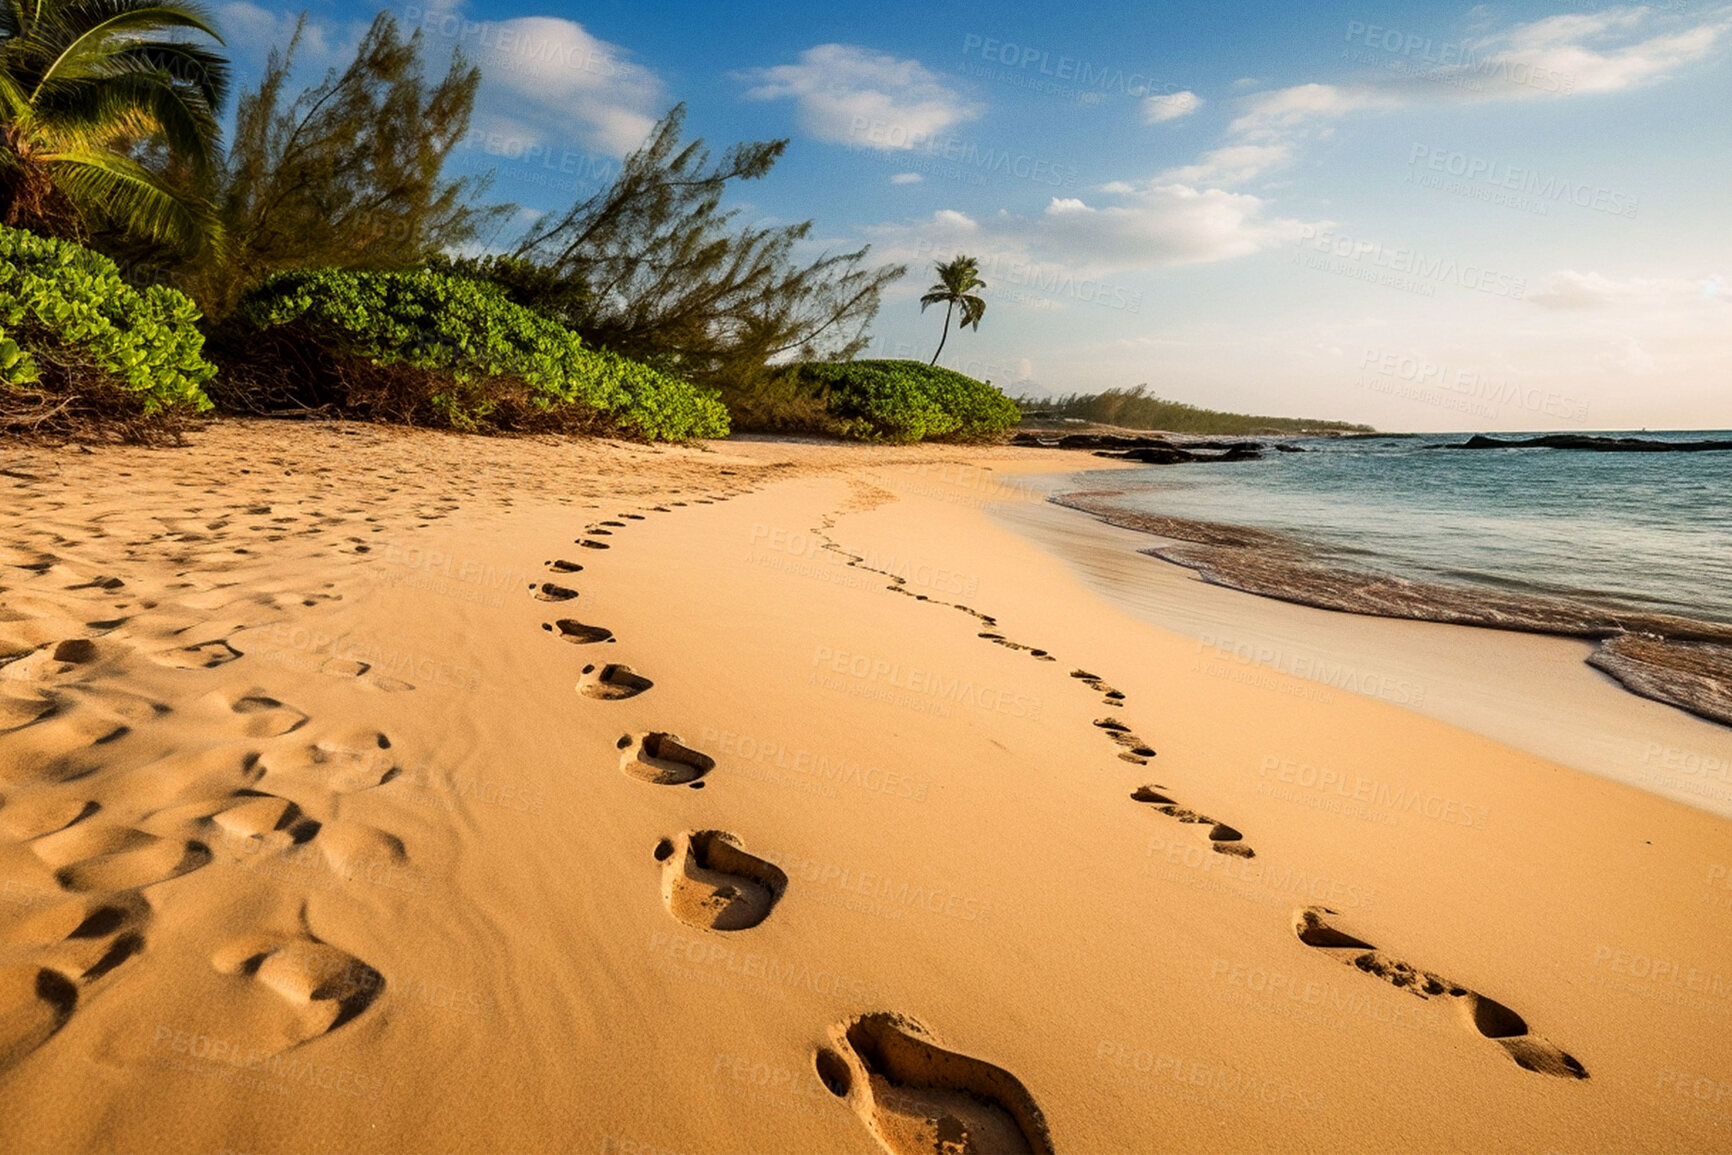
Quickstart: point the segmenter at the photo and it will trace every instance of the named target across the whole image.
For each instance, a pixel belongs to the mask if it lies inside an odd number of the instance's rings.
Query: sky
[[[484,72],[471,134],[452,155],[451,172],[495,173],[494,196],[519,204],[517,228],[597,191],[663,112],[684,101],[688,130],[719,150],[734,141],[789,138],[786,156],[766,179],[742,185],[732,203],[753,223],[815,221],[811,255],[870,245],[872,261],[906,263],[910,272],[886,294],[868,355],[931,358],[943,317],[918,305],[937,259],[977,257],[989,306],[979,329],[950,334],[941,362],[1018,394],[1041,396],[1143,384],[1162,397],[1216,409],[1356,421],[1388,430],[1732,429],[1732,5],[1676,0],[1633,6],[1566,0],[1549,4],[1009,2],[994,3],[546,3],[542,0],[428,0],[391,8],[440,65],[458,48]],[[302,11],[234,0],[214,7],[245,87]],[[379,7],[353,0],[308,6],[299,81],[342,62]]]

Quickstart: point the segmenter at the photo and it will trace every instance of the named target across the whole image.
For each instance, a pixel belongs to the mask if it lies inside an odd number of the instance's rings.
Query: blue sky
[[[872,245],[875,256],[911,265],[874,324],[874,355],[930,357],[941,319],[917,306],[934,262],[962,251],[981,259],[989,308],[979,331],[951,335],[943,362],[1016,392],[1045,393],[1145,384],[1162,396],[1215,408],[1348,419],[1392,429],[1732,428],[1732,68],[1732,3],[1422,5],[1014,3],[996,5],[603,3],[567,6],[432,0],[393,8],[404,24],[422,28],[437,60],[460,46],[485,72],[473,133],[454,161],[461,171],[497,171],[496,195],[522,205],[521,224],[594,191],[663,111],[685,100],[689,129],[719,148],[739,139],[791,138],[787,156],[768,179],[741,188],[739,206],[754,221],[816,220],[815,249]],[[242,0],[216,8],[245,84],[300,11]],[[310,6],[306,71],[341,62],[377,8],[346,2]]]

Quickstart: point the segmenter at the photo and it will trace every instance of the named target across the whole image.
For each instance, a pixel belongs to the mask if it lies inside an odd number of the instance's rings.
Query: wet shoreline
[[[1049,498],[1054,504],[1087,513],[1111,525],[1157,536],[1167,541],[1139,552],[1189,568],[1212,584],[1311,607],[1369,615],[1583,638],[1599,643],[1587,661],[1635,694],[1670,705],[1723,725],[1732,726],[1732,626],[1673,614],[1616,611],[1562,598],[1512,593],[1403,578],[1327,562],[1294,538],[1253,528],[1139,512],[1118,504],[1122,489],[1061,492]]]

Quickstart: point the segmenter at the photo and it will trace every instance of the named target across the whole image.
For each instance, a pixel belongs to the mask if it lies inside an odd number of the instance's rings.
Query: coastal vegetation
[[[779,379],[792,394],[807,398],[821,410],[826,432],[859,440],[906,442],[926,440],[975,441],[988,439],[1013,427],[1021,417],[1017,404],[988,384],[948,369],[906,360],[857,360],[845,362],[805,362],[780,371]]]
[[[0,226],[0,428],[12,432],[63,432],[82,427],[102,428],[112,435],[130,436],[153,423],[167,426],[212,407],[204,389],[217,370],[203,355],[204,337],[197,325],[198,309],[182,292],[161,285],[138,289],[123,280],[114,262],[74,243],[42,237],[28,231]]]
[[[821,252],[811,246],[813,223],[752,224],[727,204],[738,185],[766,178],[789,142],[742,142],[713,157],[703,140],[686,138],[684,105],[672,107],[604,189],[502,241],[518,206],[488,201],[489,178],[448,176],[446,161],[467,136],[482,73],[458,51],[435,69],[422,36],[380,12],[347,63],[297,93],[290,85],[305,20],[237,103],[231,140],[218,130],[229,79],[217,24],[195,5],[137,0],[0,0],[0,222],[10,226],[0,237],[0,428],[148,438],[205,411],[281,416],[336,416],[483,432],[552,430],[666,439],[725,436],[733,428],[793,431],[876,440],[987,437],[1015,423],[1016,406],[984,382],[914,363],[856,361],[885,291],[907,268],[870,262],[868,248]],[[954,285],[964,324],[977,324],[984,305],[976,275]]]
[[[1133,429],[1202,434],[1241,435],[1319,432],[1346,433],[1373,432],[1370,426],[1327,420],[1249,415],[1217,411],[1167,400],[1149,394],[1145,384],[1129,388],[1114,388],[1093,394],[1075,393],[1050,399],[1024,397],[1018,400],[1025,426],[1086,423]]]

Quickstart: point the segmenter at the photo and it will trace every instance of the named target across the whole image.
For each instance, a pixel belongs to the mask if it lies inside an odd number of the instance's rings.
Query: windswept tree
[[[300,26],[285,51],[273,51],[260,84],[239,101],[234,139],[215,196],[227,237],[227,260],[209,267],[196,286],[207,311],[225,315],[244,291],[278,270],[301,267],[405,269],[481,237],[513,210],[511,205],[479,205],[489,181],[470,177],[446,179],[445,160],[467,134],[481,73],[454,50],[445,76],[434,84],[426,80],[420,31],[405,39],[389,12],[379,14],[359,44],[352,62],[291,99],[285,95],[302,31]]]
[[[934,304],[946,304],[946,316],[940,342],[929,365],[935,365],[945,343],[953,313],[960,307],[962,316],[958,328],[972,327],[977,331],[986,309],[986,301],[974,292],[987,287],[979,277],[977,259],[958,254],[952,261],[935,263],[938,280],[921,299],[921,311]]]
[[[100,232],[132,241],[189,250],[215,237],[213,215],[198,190],[219,159],[218,112],[227,92],[228,62],[204,42],[222,42],[206,14],[196,5],[165,0],[0,0],[0,223],[51,236],[83,241]]]
[[[658,123],[608,188],[539,224],[522,240],[502,279],[520,302],[555,314],[587,340],[683,376],[737,390],[761,380],[766,364],[781,359],[848,359],[866,346],[865,328],[877,311],[883,288],[906,272],[902,266],[869,267],[867,247],[841,252],[807,252],[812,223],[754,226],[722,204],[733,183],[763,178],[783,154],[787,140],[736,144],[714,163],[702,139],[681,143],[685,107],[680,104]]]

